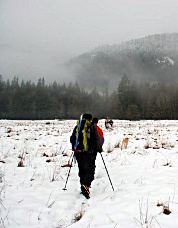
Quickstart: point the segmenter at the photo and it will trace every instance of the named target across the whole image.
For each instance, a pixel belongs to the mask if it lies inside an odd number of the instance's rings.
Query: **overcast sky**
[[[67,77],[61,67],[64,62],[70,58],[88,51],[102,44],[114,44],[133,39],[161,33],[171,33],[178,32],[178,0],[0,0],[0,72],[4,80],[13,78],[15,75],[21,79],[36,81],[34,80],[44,76],[47,82],[57,80],[59,83],[61,78]]]

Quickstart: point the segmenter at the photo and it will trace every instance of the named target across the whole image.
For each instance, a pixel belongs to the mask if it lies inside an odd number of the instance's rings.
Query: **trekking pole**
[[[103,158],[102,154],[100,152],[101,157],[103,161],[103,163],[105,167],[105,169],[106,171],[110,182],[113,190],[114,192],[114,188],[111,181],[108,171]]]
[[[74,155],[74,151],[72,151],[72,155],[71,153],[70,157],[68,161],[68,164],[67,164],[69,167],[72,166],[72,160],[70,164],[71,157]]]
[[[66,186],[67,186],[68,179],[70,174],[71,169],[73,160],[74,158],[74,153],[72,158],[70,167],[68,173],[65,185],[63,189],[63,190],[67,190]]]

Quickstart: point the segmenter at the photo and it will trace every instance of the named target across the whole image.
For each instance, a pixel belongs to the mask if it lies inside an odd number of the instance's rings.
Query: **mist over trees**
[[[112,45],[103,45],[98,47],[91,51],[78,56],[72,59],[67,63],[67,67],[71,68],[74,73],[76,78],[80,83],[82,87],[86,84],[88,84],[88,87],[94,84],[98,87],[108,81],[111,88],[116,90],[118,81],[121,79],[124,74],[128,75],[132,80],[141,80],[151,82],[168,82],[172,83],[178,80],[178,33],[174,33],[172,34],[160,34],[148,36],[143,38],[137,39],[132,40],[118,44]]]
[[[4,81],[2,76],[0,76],[0,119],[77,119],[83,113],[89,112],[100,118],[127,119],[131,120],[148,119],[178,119],[178,33],[174,34],[162,34],[154,35],[114,45],[107,45],[99,47],[89,52],[76,57],[70,60],[66,65],[74,74],[74,81],[67,84],[60,84],[55,81],[47,85],[44,78],[39,78],[36,84],[30,81],[19,81],[17,77],[12,80]]]
[[[103,94],[99,93],[96,86],[91,92],[86,92],[79,86],[78,82],[70,83],[67,85],[54,82],[48,85],[45,84],[45,78],[40,78],[36,84],[30,81],[23,81],[19,82],[17,76],[11,81],[4,81],[2,76],[0,76],[0,119],[50,119],[77,119],[83,113],[88,112],[100,118],[126,119],[130,120],[151,119],[178,119],[178,83],[154,83],[133,81],[125,73],[118,82],[117,89],[108,94],[107,88]]]

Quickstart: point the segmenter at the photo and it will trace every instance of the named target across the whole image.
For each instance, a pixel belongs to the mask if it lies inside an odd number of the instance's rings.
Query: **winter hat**
[[[98,118],[96,117],[94,117],[92,121],[94,123],[98,123]]]
[[[92,120],[92,115],[90,114],[85,114],[87,113],[83,114],[83,119],[86,119],[90,121]]]

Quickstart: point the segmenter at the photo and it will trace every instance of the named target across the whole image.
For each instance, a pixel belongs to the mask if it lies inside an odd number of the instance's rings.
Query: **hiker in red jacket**
[[[92,122],[96,127],[101,140],[103,146],[104,140],[104,135],[102,129],[97,125],[98,123],[98,118],[96,117],[94,117],[92,121]]]

